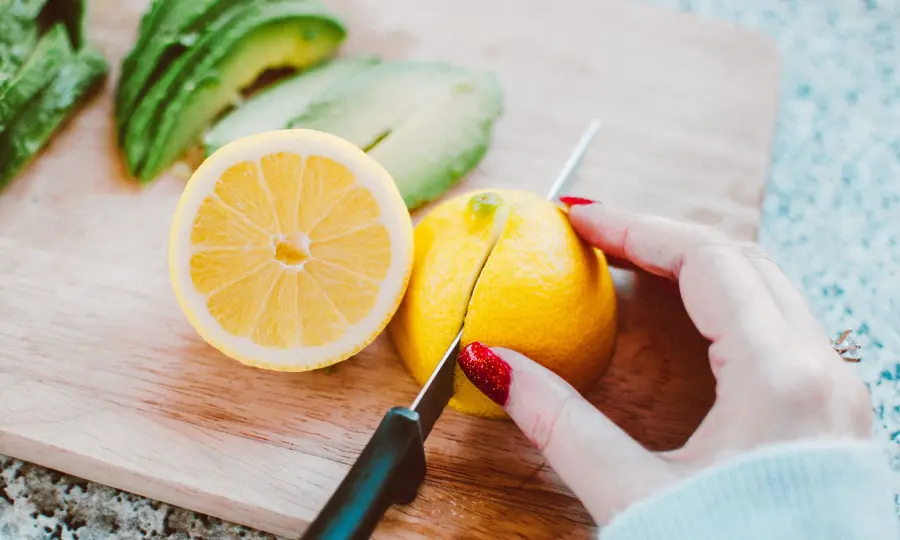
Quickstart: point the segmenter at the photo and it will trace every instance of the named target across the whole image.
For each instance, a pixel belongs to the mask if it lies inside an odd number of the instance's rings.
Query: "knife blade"
[[[432,373],[430,377],[412,404],[411,409],[419,414],[419,426],[422,439],[426,440],[434,425],[446,406],[453,392],[454,367],[459,350],[462,334],[460,330]]]
[[[388,508],[394,504],[408,504],[415,499],[418,489],[425,477],[426,467],[424,443],[452,396],[455,367],[463,332],[461,328],[410,407],[393,407],[387,412],[373,435],[343,480],[302,536],[302,540],[360,540],[369,537]],[[600,126],[600,122],[595,119],[590,122],[545,197],[552,201],[558,198],[572,178]]]

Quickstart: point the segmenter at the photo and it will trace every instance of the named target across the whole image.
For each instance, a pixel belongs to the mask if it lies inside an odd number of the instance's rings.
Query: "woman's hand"
[[[682,448],[664,453],[652,453],[633,440],[556,375],[514,351],[471,344],[462,351],[459,362],[466,375],[489,396],[500,403],[601,526],[630,505],[726,458],[777,442],[832,438],[866,439],[871,435],[871,412],[868,391],[834,349],[802,298],[775,264],[755,243],[737,243],[710,229],[655,217],[636,215],[595,204],[579,204],[571,207],[570,221],[581,236],[613,258],[624,260],[646,271],[677,281],[687,312],[699,331],[710,340],[709,361],[717,382],[717,398],[706,418]]]

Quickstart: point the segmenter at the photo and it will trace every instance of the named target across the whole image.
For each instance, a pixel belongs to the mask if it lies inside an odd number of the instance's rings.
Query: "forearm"
[[[600,533],[600,540],[759,540],[867,540],[900,538],[900,525],[892,495],[890,469],[875,444],[856,442],[828,442],[824,443],[796,443],[763,449],[711,468],[649,499],[635,504],[617,516]]]

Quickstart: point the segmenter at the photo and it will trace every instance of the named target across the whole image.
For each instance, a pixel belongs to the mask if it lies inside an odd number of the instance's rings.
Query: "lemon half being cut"
[[[383,167],[354,145],[330,134],[309,130],[282,130],[253,135],[224,146],[204,161],[186,185],[175,212],[170,237],[170,275],[176,297],[187,318],[204,340],[225,354],[245,364],[281,371],[303,371],[328,366],[351,357],[374,340],[397,310],[407,286],[413,259],[412,222],[393,180]]]

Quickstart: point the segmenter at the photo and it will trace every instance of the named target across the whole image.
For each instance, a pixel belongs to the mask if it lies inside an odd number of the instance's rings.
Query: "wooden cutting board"
[[[58,135],[41,157],[0,196],[0,452],[106,484],[279,534],[296,537],[324,503],[389,407],[409,404],[418,390],[385,337],[332,372],[281,374],[241,366],[204,344],[184,319],[169,288],[166,254],[168,226],[184,181],[170,174],[143,190],[125,176],[113,139],[111,96],[119,62],[132,43],[145,0],[98,0],[91,2],[90,40],[109,56],[115,67],[102,93]],[[544,194],[591,116],[605,123],[571,192],[635,209],[713,224],[740,238],[754,238],[776,111],[778,54],[765,38],[733,27],[612,0],[456,0],[448,3],[413,0],[334,0],[327,3],[346,18],[351,34],[343,52],[381,53],[386,58],[443,59],[497,71],[506,90],[506,109],[487,159],[455,191],[482,186],[516,186]],[[427,442],[428,478],[412,506],[391,509],[376,534],[380,538],[586,538],[594,527],[588,514],[511,423],[468,418],[448,409]],[[651,449],[672,448],[686,439],[713,401],[713,381],[706,364],[704,341],[692,328],[675,295],[652,280],[617,271],[616,280],[621,306],[621,332],[612,368],[588,398]]]

